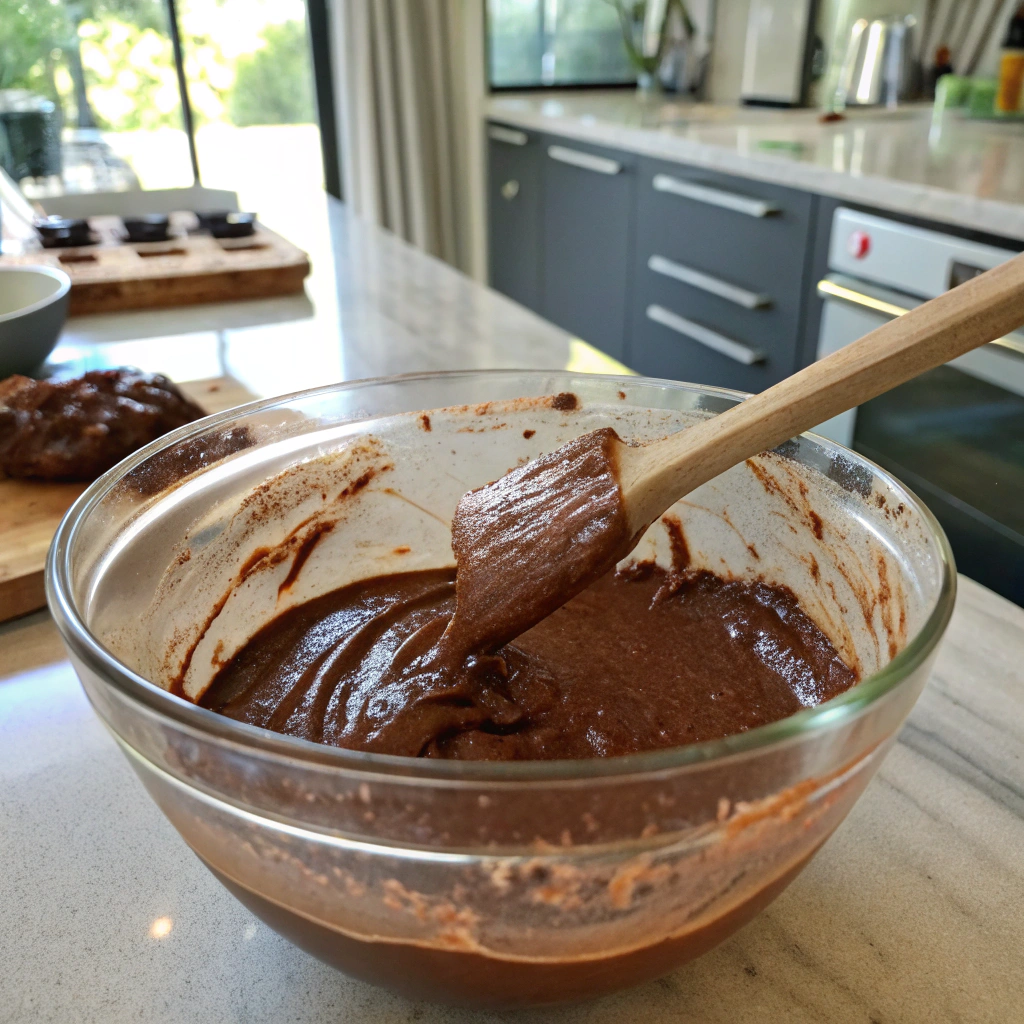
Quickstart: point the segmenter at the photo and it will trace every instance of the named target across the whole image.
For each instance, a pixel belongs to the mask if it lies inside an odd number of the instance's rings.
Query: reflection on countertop
[[[851,110],[841,122],[820,123],[818,110],[785,110],[693,104],[666,98],[642,98],[630,91],[598,91],[582,93],[495,94],[485,105],[486,117],[505,123],[663,159],[677,161],[829,195],[878,208],[1024,240],[1024,125],[969,119],[957,110],[933,118],[931,105],[912,105],[891,110]]]
[[[478,284],[447,265],[353,215],[339,201],[323,195],[315,216],[307,217],[296,241],[310,253],[313,270],[303,295],[169,309],[102,314],[71,319],[48,365],[62,377],[109,366],[130,365],[164,373],[178,381],[230,377],[259,398],[345,380],[418,371],[497,368],[569,369],[596,372],[628,372],[624,367],[505,297]]]

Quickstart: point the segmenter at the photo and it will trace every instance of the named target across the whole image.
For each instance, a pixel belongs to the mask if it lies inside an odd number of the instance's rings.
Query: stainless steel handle
[[[848,287],[838,282],[825,278],[818,282],[817,292],[820,297],[827,300],[837,300],[857,308],[866,309],[893,319],[909,311],[909,309]],[[1024,341],[1017,338],[1007,336],[993,341],[988,344],[1024,360]]]
[[[678,280],[691,286],[718,296],[747,309],[755,309],[770,306],[772,301],[769,295],[750,291],[659,255],[652,255],[648,261],[649,270]]]
[[[753,217],[762,218],[778,213],[780,208],[774,203],[749,197],[661,174],[656,174],[653,179],[652,184],[655,190],[681,196],[696,201],[735,211]]]
[[[1003,338],[997,339],[989,344],[998,348],[1019,358],[1024,359],[1024,342],[1015,338],[1004,336]]]
[[[548,148],[548,156],[557,161],[595,172],[607,175],[615,175],[621,172],[623,166],[617,161],[562,146],[555,145]]]
[[[660,305],[649,305],[645,313],[648,318],[692,339],[718,353],[745,365],[753,365],[765,361],[765,354],[676,314]]]
[[[495,125],[488,126],[488,137],[494,140],[517,146],[523,146],[528,143],[529,137],[525,132]]]
[[[907,307],[903,307],[865,293],[857,291],[835,281],[825,278],[818,282],[817,293],[822,299],[835,299],[856,307],[867,309],[890,318],[895,318],[909,311]]]

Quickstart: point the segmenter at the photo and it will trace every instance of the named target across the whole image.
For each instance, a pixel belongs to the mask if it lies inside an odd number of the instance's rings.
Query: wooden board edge
[[[46,607],[45,588],[44,582],[45,576],[44,568],[24,575],[0,581],[0,623]]]
[[[144,291],[137,287],[140,282],[95,282],[75,284],[71,291],[69,317],[96,313],[210,304],[281,296],[302,293],[310,268],[308,261],[301,265],[246,271],[235,270],[207,276],[200,288],[196,287],[197,279],[189,277],[142,280],[153,287],[145,289],[146,294],[131,295],[132,291]],[[123,284],[128,284],[127,295],[120,290]],[[228,285],[231,289],[227,295],[224,290]]]

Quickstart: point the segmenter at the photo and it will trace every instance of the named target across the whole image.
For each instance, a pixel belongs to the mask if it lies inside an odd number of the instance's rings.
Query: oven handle
[[[823,278],[817,285],[817,293],[823,300],[838,300],[854,307],[866,309],[893,319],[909,311],[908,307],[900,306],[850,288],[828,278]]]
[[[817,294],[824,300],[837,300],[852,306],[870,311],[893,319],[909,311],[909,309],[850,288],[828,278],[824,278],[817,284]],[[1011,337],[1005,337],[995,340],[989,344],[1008,354],[1024,359],[1024,341]]]

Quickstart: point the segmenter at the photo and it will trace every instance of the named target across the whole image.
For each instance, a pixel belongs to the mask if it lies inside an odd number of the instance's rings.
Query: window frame
[[[339,199],[343,197],[333,83],[333,68],[330,54],[329,11],[326,0],[306,0],[306,26],[311,58],[311,65],[324,175],[325,191]],[[184,65],[184,53],[181,39],[176,0],[165,0],[182,114],[183,128],[187,137],[195,186],[201,186],[200,165],[197,152],[194,120]]]
[[[482,30],[483,35],[481,41],[484,52],[485,80],[488,94],[495,94],[515,92],[583,91],[604,90],[637,90],[637,76],[628,81],[560,82],[548,84],[538,83],[495,85],[493,81],[491,58],[490,35],[490,0],[481,0],[483,7]],[[546,0],[538,0],[542,12]]]

